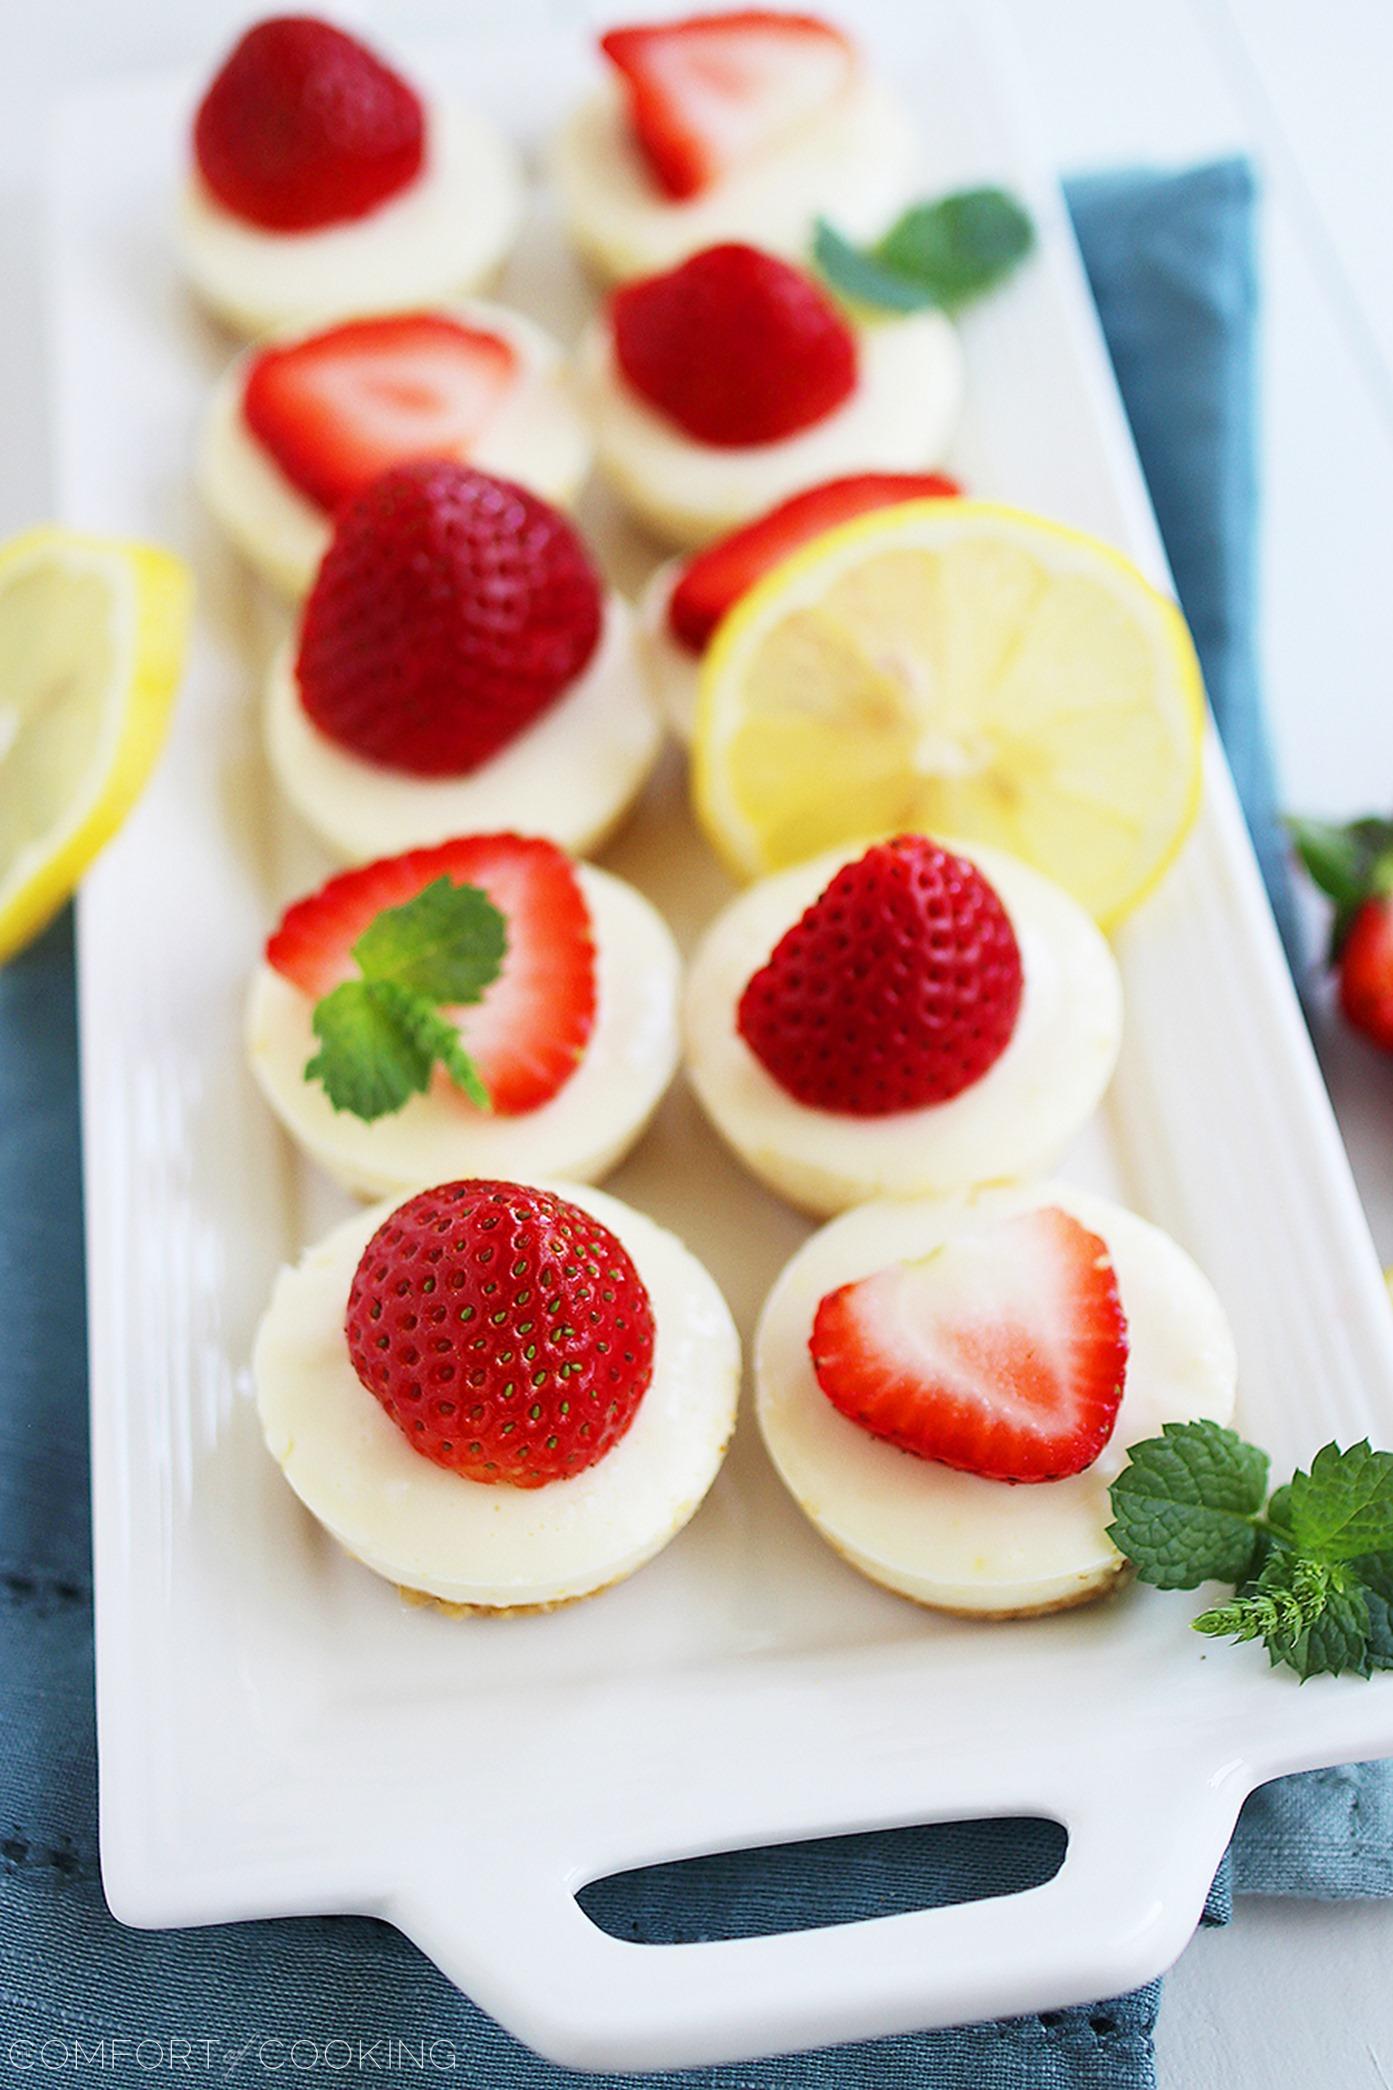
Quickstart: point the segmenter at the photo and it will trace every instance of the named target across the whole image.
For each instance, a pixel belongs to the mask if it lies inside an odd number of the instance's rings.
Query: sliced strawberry
[[[823,1297],[809,1343],[818,1382],[837,1410],[878,1438],[925,1459],[998,1481],[1041,1482],[1081,1472],[1095,1461],[1112,1434],[1125,1382],[1129,1333],[1105,1240],[1060,1208],[1050,1205],[955,1238],[920,1261],[894,1264]]]
[[[698,553],[687,563],[670,598],[668,615],[671,632],[685,648],[700,655],[727,611],[770,570],[803,545],[865,512],[917,499],[956,497],[962,490],[956,481],[939,474],[868,473],[830,480],[795,495]]]
[[[601,38],[601,48],[623,77],[635,138],[661,188],[673,199],[691,198],[785,139],[838,96],[856,65],[853,47],[840,32],[816,17],[749,9],[661,24],[617,28]]]
[[[467,461],[474,444],[516,382],[519,358],[509,342],[440,314],[424,313],[353,321],[253,356],[241,403],[246,424],[292,483],[321,509],[332,510],[394,464],[433,456]]]
[[[464,838],[379,861],[341,874],[289,908],[265,948],[270,966],[316,1001],[356,972],[351,947],[382,910],[402,904],[440,876],[481,888],[504,917],[508,944],[501,971],[479,1003],[457,1012],[460,1032],[497,1112],[510,1116],[530,1111],[554,1096],[574,1072],[593,1030],[596,1007],[595,950],[589,914],[572,862],[551,841],[506,834]]]

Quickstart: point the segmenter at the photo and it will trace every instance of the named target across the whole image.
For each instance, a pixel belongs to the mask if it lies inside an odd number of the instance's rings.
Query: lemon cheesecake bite
[[[568,119],[554,144],[552,171],[569,232],[582,257],[603,277],[615,281],[669,266],[715,241],[742,237],[795,257],[809,250],[817,217],[832,210],[853,235],[870,237],[906,197],[917,153],[913,130],[901,102],[872,77],[858,48],[839,28],[814,16],[755,9],[613,28],[599,42],[610,76]]]
[[[579,380],[591,414],[598,466],[623,504],[664,543],[693,548],[737,527],[788,496],[840,474],[925,471],[940,462],[957,424],[962,392],[961,355],[955,330],[941,312],[927,309],[856,326],[811,274],[751,244],[728,243],[705,248],[670,271],[623,285],[583,337],[578,353]]]
[[[666,560],[652,575],[639,603],[640,636],[653,691],[669,725],[681,740],[690,744],[694,734],[701,666],[721,621],[759,580],[802,547],[844,523],[870,511],[919,499],[956,497],[958,484],[940,473],[855,473],[810,487],[693,554]]]
[[[293,331],[241,354],[223,375],[213,393],[199,443],[198,476],[204,499],[239,550],[276,587],[290,596],[303,596],[330,541],[333,514],[386,468],[430,456],[465,463],[516,482],[555,504],[570,506],[590,469],[590,436],[564,374],[561,350],[540,327],[500,306],[476,301],[438,309],[352,320],[326,328]]]
[[[193,163],[180,205],[178,241],[185,274],[201,300],[236,331],[254,335],[287,323],[413,307],[480,288],[495,274],[515,236],[522,209],[522,176],[514,150],[483,116],[451,102],[430,100],[356,37],[317,17],[271,17],[250,27],[227,57],[199,103],[193,126]]]
[[[673,1076],[678,1058],[678,958],[671,936],[653,906],[619,877],[572,861],[546,840],[499,834],[467,837],[339,874],[289,908],[267,944],[250,993],[246,1034],[252,1068],[269,1103],[297,1143],[348,1189],[369,1197],[404,1190],[436,1172],[595,1179],[613,1168],[640,1136]]]
[[[646,1216],[594,1188],[474,1179],[447,1183],[352,1217],[280,1275],[256,1339],[253,1368],[258,1410],[269,1449],[302,1502],[347,1552],[410,1595],[469,1613],[551,1609],[607,1588],[652,1559],[693,1516],[718,1472],[734,1424],[740,1365],[738,1336],[716,1284],[681,1242]]]
[[[264,724],[271,767],[285,795],[336,856],[357,862],[483,830],[515,828],[581,853],[597,845],[625,814],[652,767],[662,738],[625,602],[604,588],[572,523],[537,496],[511,483],[445,460],[425,460],[383,473],[340,511],[293,641],[271,664]]]
[[[869,1204],[832,1221],[794,1256],[770,1293],[754,1343],[758,1422],[775,1466],[800,1507],[837,1552],[873,1581],[925,1605],[976,1617],[1025,1617],[1068,1608],[1107,1593],[1126,1569],[1110,1537],[1109,1491],[1132,1445],[1173,1421],[1232,1416],[1237,1375],[1233,1338],[1213,1289],[1183,1250],[1158,1228],[1103,1198],[1057,1183],[983,1191],[949,1200]]]
[[[798,1207],[825,1216],[877,1197],[911,1197],[1020,1177],[1053,1164],[1093,1110],[1111,1077],[1120,1044],[1123,1005],[1117,968],[1101,934],[1075,902],[1041,875],[999,851],[905,834],[855,851],[830,853],[760,882],[733,901],[708,930],[691,964],[685,995],[686,1053],[691,1082],[714,1126],[752,1172]]]

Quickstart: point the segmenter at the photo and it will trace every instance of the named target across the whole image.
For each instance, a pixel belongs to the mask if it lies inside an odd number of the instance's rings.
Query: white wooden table
[[[1288,804],[1332,816],[1393,802],[1393,280],[1388,243],[1388,199],[1393,190],[1393,9],[1379,0],[1000,0],[1029,61],[1044,141],[1062,166],[1179,161],[1241,148],[1256,155],[1265,176],[1264,651],[1268,699]],[[1393,2090],[1393,1905],[1244,1900],[1231,1929],[1198,1937],[1169,1980],[1158,2040],[1162,2090]],[[42,516],[48,500],[39,272],[45,112],[53,96],[75,80],[158,64],[204,65],[244,20],[272,9],[238,0],[0,0],[0,22],[9,32],[0,83],[0,535]],[[1321,1038],[1324,1062],[1383,1257],[1393,1262],[1393,1067],[1331,1025]],[[469,12],[458,0],[382,0],[374,7],[339,3],[329,11],[403,37],[460,34]],[[874,36],[876,15],[908,0],[828,0],[828,10]],[[508,0],[513,17],[571,16],[584,0]]]

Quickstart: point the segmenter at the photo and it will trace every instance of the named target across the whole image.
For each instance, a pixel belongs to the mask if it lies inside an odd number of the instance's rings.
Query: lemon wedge
[[[183,662],[192,591],[187,570],[177,558],[156,549],[45,526],[0,545],[0,963],[11,956],[45,926],[133,805],[159,753]]]
[[[1116,923],[1154,886],[1177,852],[1198,810],[1205,717],[1200,666],[1181,613],[1112,548],[1051,521],[986,502],[925,500],[878,511],[828,533],[768,573],[721,624],[702,669],[694,759],[696,809],[712,843],[738,876],[752,878],[869,834],[906,829],[950,834],[1004,848],[1054,878],[1104,924]]]

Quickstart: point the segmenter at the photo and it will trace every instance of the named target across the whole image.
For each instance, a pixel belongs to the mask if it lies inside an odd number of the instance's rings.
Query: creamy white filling
[[[1062,1605],[1109,1587],[1122,1563],[1107,1534],[1111,1513],[1107,1491],[1132,1443],[1158,1433],[1163,1422],[1206,1416],[1226,1423],[1235,1404],[1236,1358],[1231,1332],[1212,1288],[1184,1251],[1156,1227],[1101,1198],[1055,1182],[934,1202],[878,1203],[847,1213],[814,1236],[789,1263],[769,1295],[754,1342],[758,1420],[773,1461],[795,1499],[831,1544],[872,1579],[929,1605],[988,1614]],[[896,1262],[921,1258],[946,1241],[1024,1209],[1060,1205],[1106,1242],[1113,1260],[1130,1341],[1125,1391],[1114,1432],[1098,1461],[1083,1473],[1050,1483],[1012,1485],[939,1466],[880,1441],[838,1412],[817,1383],[807,1348],[816,1310],[824,1295]]]
[[[181,200],[177,234],[183,267],[198,296],[239,333],[258,334],[280,326],[426,305],[482,287],[499,267],[516,235],[524,201],[521,166],[513,145],[481,114],[444,103],[427,107],[426,157],[414,182],[363,217],[318,230],[276,233],[237,217],[219,204],[194,170]]]
[[[627,1433],[607,1456],[582,1474],[532,1490],[478,1484],[421,1457],[356,1376],[343,1334],[346,1299],[362,1250],[397,1201],[365,1210],[347,1220],[279,1277],[257,1336],[253,1364],[257,1403],[268,1447],[301,1501],[348,1551],[391,1582],[450,1602],[499,1608],[562,1602],[603,1588],[634,1571],[663,1547],[693,1515],[717,1473],[734,1425],[740,1368],[739,1341],[728,1310],[711,1277],[677,1238],[644,1215],[594,1188],[556,1182],[545,1185],[599,1217],[627,1247],[652,1301],[656,1325],[653,1377]]]
[[[941,465],[959,419],[963,388],[962,354],[956,331],[941,313],[929,311],[870,322],[857,330],[859,366],[856,387],[848,399],[819,422],[795,435],[769,443],[727,448],[698,442],[648,404],[629,384],[617,366],[610,329],[601,319],[591,323],[578,349],[578,370],[594,428],[598,466],[622,502],[666,543],[692,549],[740,525],[796,492],[848,473],[926,470]]]
[[[330,517],[287,478],[270,452],[254,437],[241,408],[253,351],[245,351],[221,376],[212,395],[200,438],[197,474],[204,500],[242,553],[280,591],[295,598],[307,592],[332,535]],[[465,460],[483,471],[518,482],[554,504],[572,504],[590,468],[591,440],[557,346],[542,329],[517,313],[481,300],[439,308],[445,316],[508,341],[518,353],[518,371],[513,386]],[[281,330],[280,341],[299,339],[306,329]]]
[[[751,1170],[796,1205],[822,1216],[877,1197],[913,1197],[1025,1176],[1053,1165],[1096,1105],[1113,1071],[1121,1040],[1122,998],[1116,963],[1095,924],[1062,889],[1005,852],[948,838],[944,844],[979,866],[1001,899],[1019,942],[1024,986],[1016,1027],[1003,1053],[977,1082],[944,1103],[874,1118],[814,1109],[793,1098],[765,1069],[735,1027],[738,1002],[748,980],[838,871],[868,846],[837,850],[758,882],[733,901],[708,931],[690,966],[684,1001],[684,1024],[691,1081],[713,1124]]]
[[[815,219],[825,213],[850,237],[869,240],[883,233],[912,194],[919,147],[902,102],[859,72],[830,107],[762,156],[690,200],[675,200],[662,193],[633,138],[622,96],[610,82],[578,106],[555,139],[551,168],[570,235],[584,258],[604,279],[616,280],[661,270],[710,244],[741,239],[800,260],[808,255]]]
[[[575,1071],[554,1097],[530,1112],[509,1116],[479,1112],[443,1077],[396,1113],[369,1123],[333,1108],[320,1084],[304,1080],[304,1067],[315,1051],[311,998],[263,962],[253,977],[246,1035],[252,1068],[267,1099],[293,1138],[331,1175],[358,1194],[374,1197],[405,1190],[426,1180],[471,1175],[523,1180],[542,1174],[589,1181],[608,1172],[637,1140],[673,1077],[679,1053],[677,1006],[680,969],[676,946],[657,911],[626,882],[588,865],[578,870],[597,948],[595,1027]],[[460,1029],[468,1045],[467,1011]]]
[[[265,711],[266,744],[272,769],[287,798],[332,851],[344,861],[361,861],[472,833],[510,829],[551,839],[576,854],[593,849],[617,824],[645,782],[661,744],[662,730],[638,661],[630,611],[617,595],[608,597],[600,642],[584,672],[542,716],[482,767],[461,778],[423,778],[370,763],[334,743],[313,725],[300,702],[292,646],[279,652],[269,674]]]
[[[690,745],[694,737],[698,690],[703,656],[688,649],[674,635],[668,618],[672,596],[688,562],[682,557],[667,560],[654,571],[637,602],[637,624],[639,640],[653,694],[669,726],[684,745]]]

